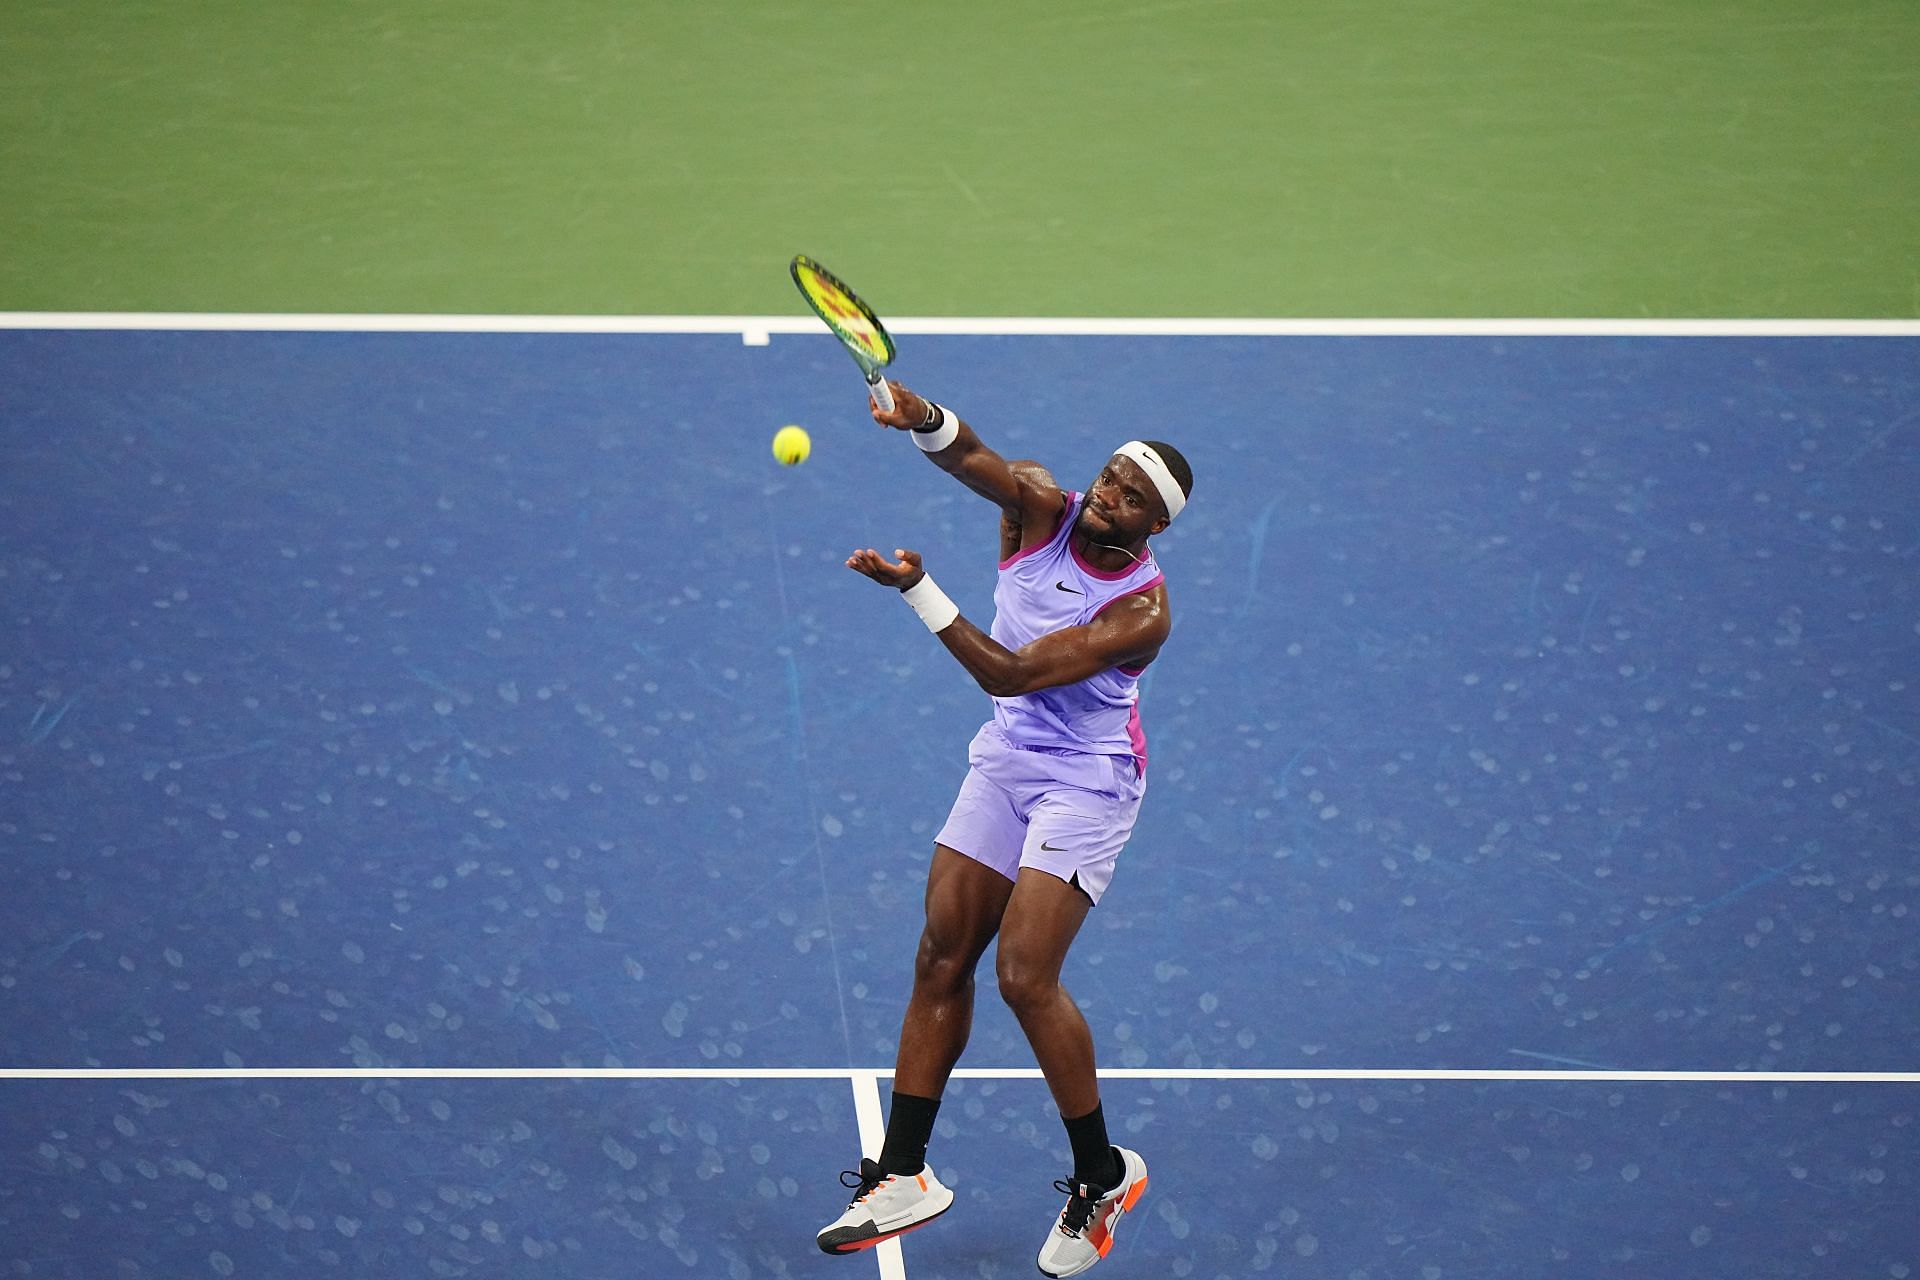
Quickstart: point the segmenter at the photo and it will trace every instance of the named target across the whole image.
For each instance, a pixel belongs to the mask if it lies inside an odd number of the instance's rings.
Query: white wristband
[[[915,444],[924,452],[932,453],[940,451],[951,445],[958,438],[959,420],[957,415],[941,406],[929,403],[937,411],[943,421],[939,427],[929,430],[915,429],[912,433]]]
[[[901,592],[902,596],[918,615],[932,633],[938,633],[954,622],[959,616],[959,609],[934,582],[930,575],[923,574],[922,580]]]

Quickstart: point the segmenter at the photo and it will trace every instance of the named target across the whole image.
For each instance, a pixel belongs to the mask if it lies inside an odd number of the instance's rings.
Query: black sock
[[[889,1175],[914,1175],[924,1170],[926,1152],[932,1133],[940,1101],[894,1091],[892,1095],[883,1148],[880,1160],[883,1170]]]
[[[1097,1104],[1093,1111],[1082,1117],[1063,1120],[1073,1152],[1074,1162],[1073,1182],[1089,1183],[1107,1190],[1119,1184],[1123,1167],[1110,1143],[1101,1106]]]

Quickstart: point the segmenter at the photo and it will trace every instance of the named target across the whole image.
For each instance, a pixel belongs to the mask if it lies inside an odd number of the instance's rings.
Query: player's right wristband
[[[923,574],[920,581],[901,592],[903,598],[915,611],[931,632],[938,634],[959,617],[959,609],[934,582],[931,576]]]
[[[913,440],[921,450],[930,453],[939,452],[952,444],[958,438],[959,420],[957,416],[936,403],[928,402],[929,412],[927,423],[913,429]]]

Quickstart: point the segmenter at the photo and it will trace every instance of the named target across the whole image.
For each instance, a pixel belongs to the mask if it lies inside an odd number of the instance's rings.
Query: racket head
[[[896,353],[893,339],[870,307],[841,280],[819,263],[804,255],[796,255],[790,265],[790,273],[803,298],[844,345],[871,381],[880,369],[891,363]]]

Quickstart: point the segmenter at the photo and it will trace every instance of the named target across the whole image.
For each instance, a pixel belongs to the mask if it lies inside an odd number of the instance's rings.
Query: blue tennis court
[[[997,514],[865,419],[851,365],[826,335],[382,332],[0,330],[0,828],[10,885],[0,915],[0,1260],[17,1276],[874,1275],[875,1257],[824,1258],[811,1235],[845,1203],[834,1175],[860,1153],[860,1083],[892,1065],[931,845],[988,702],[906,608],[841,564],[854,547],[915,547],[970,618],[990,617]],[[959,409],[989,443],[1083,485],[1121,439],[1157,435],[1193,461],[1193,506],[1157,544],[1177,628],[1143,688],[1150,790],[1135,837],[1067,964],[1101,1054],[1110,1124],[1153,1162],[1153,1189],[1101,1275],[1905,1277],[1920,1269],[1914,1036],[1920,999],[1920,348],[1915,337],[1807,336],[1262,336],[918,334],[902,343],[901,377]],[[1020,1031],[986,988],[931,1157],[960,1202],[880,1269],[917,1277],[1029,1275],[1068,1148]],[[785,421],[813,432],[807,465],[779,468],[766,442]]]

